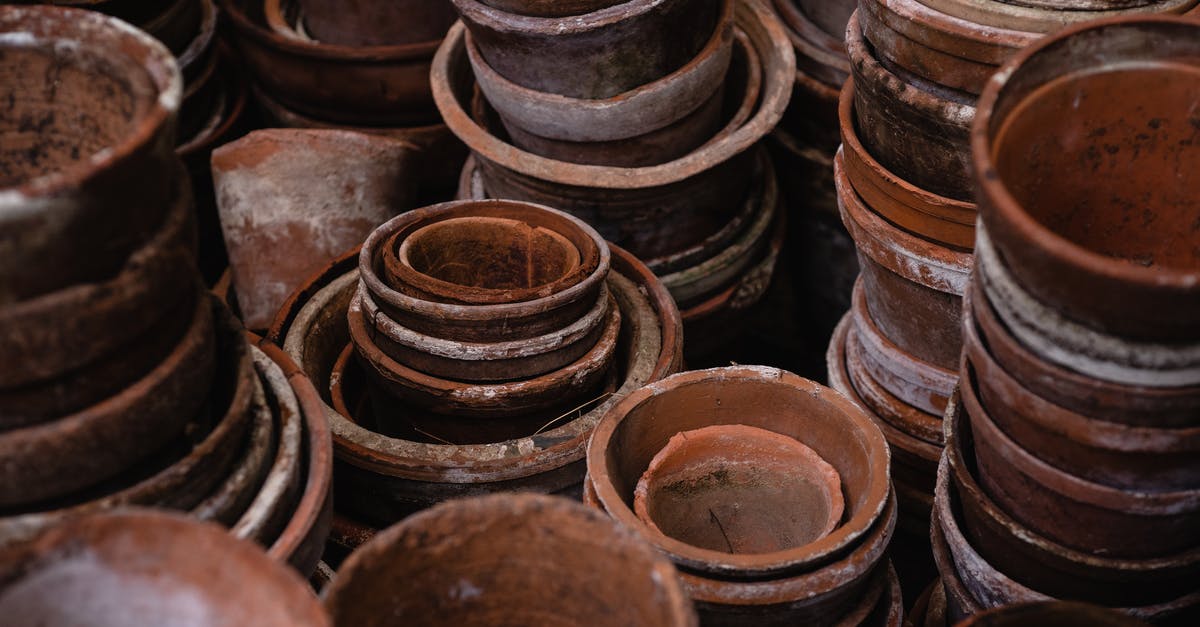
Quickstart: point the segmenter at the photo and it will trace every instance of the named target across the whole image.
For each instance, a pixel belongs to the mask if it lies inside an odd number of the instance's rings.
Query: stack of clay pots
[[[552,209],[513,201],[459,201],[408,212],[377,228],[364,245],[312,279],[283,307],[269,335],[291,354],[322,391],[333,428],[338,465],[336,474],[339,512],[369,526],[385,526],[417,510],[456,496],[518,490],[579,495],[584,471],[584,447],[600,415],[625,393],[677,371],[681,361],[680,316],[664,287],[646,267],[620,248],[610,247],[580,220]]]
[[[435,99],[450,128],[474,152],[460,183],[460,198],[513,198],[552,206],[582,218],[609,240],[630,250],[664,280],[682,311],[689,335],[688,360],[701,360],[728,345],[737,335],[745,310],[761,298],[771,278],[785,228],[772,166],[757,142],[778,122],[787,103],[794,74],[794,58],[784,30],[772,13],[757,3],[738,0],[691,0],[553,3],[454,1],[465,23],[452,29],[435,59],[432,78]]]
[[[861,409],[834,391],[784,371],[762,367],[731,367],[681,373],[631,393],[603,415],[589,446],[585,501],[639,532],[676,563],[687,594],[693,599],[705,625],[900,625],[902,611],[899,584],[885,554],[896,524],[896,503],[890,487],[888,446],[879,430]]]
[[[235,45],[252,78],[254,96],[268,123],[277,126],[311,128],[343,128],[392,136],[414,145],[421,153],[422,193],[440,200],[451,196],[464,153],[461,145],[441,122],[430,95],[430,60],[454,18],[454,11],[446,0],[365,0],[349,3],[332,0],[218,0],[233,26]]]
[[[1,30],[28,34],[4,40],[4,85],[13,110],[4,153],[3,238],[9,242],[0,261],[0,455],[0,545],[15,542],[64,519],[130,504],[180,509],[234,526],[235,534],[267,543],[277,558],[311,569],[326,531],[331,462],[324,416],[296,399],[311,395],[278,350],[272,359],[248,345],[239,323],[202,289],[194,261],[195,229],[187,176],[173,149],[182,80],[169,50],[148,36],[99,13],[46,7],[0,9]]]
[[[974,171],[979,183],[980,222],[975,273],[965,303],[960,401],[952,404],[947,419],[949,437],[938,479],[934,539],[950,615],[954,618],[1005,603],[1052,598],[1079,599],[1118,608],[1150,621],[1194,624],[1200,612],[1200,321],[1200,277],[1197,178],[1195,95],[1200,88],[1200,24],[1179,17],[1118,18],[1073,28],[1023,51],[987,84],[972,133]]]

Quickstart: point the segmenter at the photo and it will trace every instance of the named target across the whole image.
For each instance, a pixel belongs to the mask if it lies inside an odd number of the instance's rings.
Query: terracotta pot
[[[535,90],[580,99],[606,99],[652,82],[681,68],[695,57],[717,30],[729,29],[731,0],[633,0],[585,14],[559,18],[531,17],[507,13],[475,0],[452,0],[488,66],[515,84]]]
[[[630,624],[672,626],[696,625],[696,618],[669,563],[636,535],[582,506],[562,499],[533,495],[497,495],[441,504],[377,535],[347,558],[325,596],[325,605],[337,624],[384,625],[398,617],[421,624],[481,625],[503,623],[520,624],[544,620],[547,602],[555,606],[554,614],[564,620],[603,625]]]
[[[889,490],[887,475],[889,457],[883,436],[861,410],[829,389],[780,370],[762,367],[729,367],[681,374],[637,391],[622,399],[601,418],[588,450],[588,470],[604,508],[619,521],[642,530],[678,564],[704,572],[742,577],[793,573],[826,564],[858,541],[881,515]],[[635,485],[655,455],[674,434],[706,426],[733,422],[763,428],[800,440],[835,468],[841,477],[848,520],[830,535],[806,545],[757,555],[738,555],[696,547],[662,535],[640,523],[632,508]],[[772,412],[760,411],[764,403],[772,405]]]
[[[276,416],[267,402],[260,383],[255,389],[253,407],[247,434],[229,473],[219,485],[202,501],[190,510],[191,516],[199,520],[217,522],[226,526],[234,525],[253,501],[271,466],[276,452],[277,438]]]
[[[961,295],[965,290],[973,260],[972,254],[951,249],[900,230],[874,212],[862,202],[847,178],[843,157],[835,159],[835,176],[843,222],[856,244],[869,314],[883,335],[913,357],[948,370],[956,369],[961,349]]]
[[[172,55],[160,43],[105,16],[61,8],[5,6],[0,13],[0,31],[25,33],[29,36],[4,42],[3,97],[11,106],[2,160],[5,174],[0,183],[6,191],[0,201],[0,234],[8,243],[0,253],[0,303],[9,304],[80,283],[101,281],[117,275],[129,255],[153,235],[176,189],[173,149],[176,116],[183,86]],[[82,117],[55,115],[60,110],[87,111]],[[112,98],[95,103],[95,93],[114,93]],[[32,267],[27,261],[31,259],[51,260]]]
[[[1169,557],[1137,560],[1094,555],[1064,547],[1025,527],[999,508],[977,482],[973,435],[961,403],[953,400],[947,411],[948,444],[946,458],[953,500],[955,516],[960,516],[970,545],[994,568],[1023,585],[1047,595],[1132,608],[1131,613],[1141,618],[1166,617],[1196,605],[1198,600],[1194,590],[1195,577],[1200,570],[1200,552],[1192,550]]]
[[[1188,97],[1199,76],[1193,62],[1199,41],[1196,22],[1180,18],[1146,17],[1113,20],[1099,25],[1073,27],[1023,51],[1009,63],[981,98],[972,140],[975,170],[980,180],[981,215],[996,248],[1018,282],[1041,302],[1094,329],[1135,340],[1195,343],[1200,337],[1200,272],[1190,251],[1199,243],[1191,226],[1196,213],[1196,201],[1187,192],[1182,173],[1196,170],[1194,151],[1170,149],[1154,151],[1135,176],[1127,174],[1134,155],[1145,155],[1150,146],[1176,146],[1193,101]],[[1049,127],[1039,122],[1038,111],[1070,105],[1078,88],[1095,95],[1080,103],[1070,125]],[[1031,172],[1057,171],[1072,164],[1051,182],[1034,183]],[[1145,226],[1131,231],[1120,226],[1132,222]],[[1071,220],[1083,210],[1089,220]]]
[[[747,123],[721,139],[667,164],[638,168],[620,168],[571,164],[547,159],[512,147],[477,124],[468,113],[474,89],[463,43],[463,29],[453,28],[437,57],[432,80],[439,107],[452,130],[476,152],[488,195],[537,201],[566,210],[597,226],[606,239],[627,247],[642,258],[656,258],[696,244],[717,231],[732,218],[730,212],[744,196],[750,160],[733,158],[747,149],[777,123],[784,109],[794,71],[793,57],[780,24],[762,6],[739,4],[736,9],[736,25],[747,34],[764,66],[762,103]]]
[[[910,232],[953,248],[969,251],[974,247],[977,211],[974,203],[947,198],[922,189],[896,176],[873,158],[859,140],[855,125],[854,110],[855,94],[854,83],[852,79],[843,88],[839,108],[839,118],[843,141],[842,156],[849,180],[866,205],[893,223]]]
[[[980,401],[1000,429],[1031,454],[1061,470],[1090,481],[1123,489],[1155,492],[1185,490],[1200,483],[1200,427],[1168,429],[1132,426],[1095,419],[1070,411],[1036,395],[1011,376],[990,354],[979,333],[972,315],[964,315],[964,350],[967,360],[964,364],[971,380],[977,381]],[[976,309],[975,301],[981,298],[977,281],[969,291],[965,303],[968,313]]]
[[[626,0],[482,0],[484,4],[509,13],[537,17],[564,17],[585,14],[621,4]]]
[[[816,2],[798,3],[793,0],[773,0],[772,6],[787,26],[789,38],[795,48],[798,70],[834,88],[844,82],[850,71],[843,42],[846,24],[855,7],[853,2]]]
[[[176,54],[184,52],[202,23],[204,9],[201,2],[194,0],[170,0],[159,5],[165,5],[154,17],[136,24],[138,28],[156,38]]]
[[[1002,627],[1008,625],[1018,625],[1034,627],[1045,626],[1082,627],[1086,626],[1107,627],[1141,627],[1149,624],[1118,612],[1083,603],[1059,601],[1044,601],[1012,605],[993,609],[974,616],[960,623],[957,627]]]
[[[385,525],[410,513],[449,498],[504,490],[569,491],[578,485],[583,473],[583,450],[597,419],[615,401],[612,395],[578,419],[550,425],[536,437],[483,445],[447,446],[381,436],[328,409],[338,458],[339,508]],[[621,363],[623,378],[617,397],[680,368],[681,322],[668,293],[646,268],[622,250],[613,247],[614,272],[609,275],[609,286],[622,309],[628,330],[621,339]],[[302,289],[281,312],[270,336],[279,340],[312,379],[325,389],[335,359],[349,340],[345,314],[357,281],[352,260],[347,258]],[[506,451],[523,451],[516,456]]]
[[[188,34],[189,39],[184,49],[178,53],[177,59],[184,82],[184,90],[179,112],[179,128],[176,143],[181,143],[200,131],[209,118],[221,91],[220,80],[216,78],[217,70],[221,64],[216,39],[218,16],[215,0],[188,0],[186,4],[194,5],[200,13],[194,30]]]
[[[814,451],[793,438],[767,430],[741,425],[718,425],[677,433],[654,457],[635,488],[634,508],[638,518],[658,535],[664,535],[696,547],[737,554],[762,554],[803,546],[829,535],[843,518],[843,498],[839,473]]]
[[[1049,33],[1079,22],[1118,17],[1124,15],[1148,13],[1184,13],[1196,6],[1196,0],[1169,0],[1149,1],[1145,0],[1115,1],[1102,0],[1077,2],[1065,2],[1018,0],[921,0],[929,6],[956,18],[984,25],[1024,30],[1036,33]]]
[[[362,47],[424,42],[440,39],[456,18],[453,7],[441,0],[350,0],[292,0],[298,3],[306,30],[315,40],[347,46]]]
[[[917,78],[892,66],[885,66],[880,60],[878,48],[863,35],[865,27],[862,21],[868,10],[851,19],[846,34],[846,45],[853,69],[854,85],[854,121],[857,135],[867,152],[898,177],[921,189],[959,201],[970,201],[973,193],[969,159],[969,129],[975,112],[973,97]],[[867,8],[880,7],[874,0],[862,3]]]
[[[436,122],[437,114],[431,104],[428,78],[430,60],[438,45],[438,40],[385,46],[356,47],[301,40],[274,32],[267,25],[261,0],[221,0],[221,7],[234,26],[235,40],[242,56],[261,89],[282,105],[318,119],[353,125],[418,126]]]
[[[6,582],[0,594],[0,611],[19,624],[87,624],[99,627],[125,625],[146,620],[159,625],[184,620],[201,627],[252,622],[263,626],[323,627],[331,624],[312,592],[300,577],[268,559],[253,544],[231,538],[220,526],[195,522],[178,515],[142,510],[94,516],[66,523],[38,538],[35,542],[8,555],[0,579]],[[228,576],[211,576],[216,569]]]
[[[863,406],[887,425],[885,436],[892,436],[889,441],[899,444],[902,440],[906,445],[900,447],[910,451],[920,451],[920,458],[936,463],[942,441],[940,418],[935,414],[923,410],[897,397],[875,377],[869,364],[870,360],[859,329],[855,326],[846,333],[844,358],[846,374],[858,400],[862,401]]]

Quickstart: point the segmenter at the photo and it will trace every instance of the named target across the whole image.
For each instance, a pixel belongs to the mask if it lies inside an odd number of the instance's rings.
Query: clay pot
[[[397,619],[432,625],[524,624],[544,620],[548,602],[554,606],[554,615],[562,620],[592,624],[676,626],[697,625],[695,615],[683,593],[670,563],[634,534],[593,511],[563,499],[534,495],[497,495],[441,504],[377,535],[347,558],[325,596],[325,604],[337,624],[386,625]]]
[[[551,423],[538,436],[484,445],[448,446],[382,436],[327,408],[339,460],[338,475],[339,508],[367,520],[386,525],[424,507],[457,496],[516,490],[562,493],[577,489],[583,473],[583,450],[597,419],[619,396],[677,370],[680,364],[681,322],[669,294],[646,267],[615,246],[608,286],[620,305],[627,330],[620,339],[620,389],[578,418]],[[325,390],[336,358],[349,339],[345,313],[358,281],[353,269],[357,257],[345,260],[314,279],[283,308],[271,332],[313,380]]]
[[[843,516],[843,497],[838,472],[811,449],[792,438],[762,429],[740,425],[719,425],[683,432],[671,437],[666,446],[656,454],[635,488],[634,508],[638,518],[658,535],[665,535],[695,547],[738,554],[770,553],[809,544],[831,533]]]
[[[1048,627],[1052,626],[1075,627],[1095,626],[1100,627],[1142,627],[1149,624],[1124,614],[1084,603],[1057,601],[1042,601],[1010,605],[986,611],[959,623],[957,627],[1002,627],[1012,625],[1035,627]]]
[[[1095,419],[1070,411],[1036,395],[1011,376],[990,354],[979,333],[972,315],[964,315],[964,349],[969,377],[978,383],[979,400],[1000,429],[1031,454],[1061,470],[1090,481],[1129,490],[1158,491],[1186,490],[1200,482],[1200,427],[1165,429],[1149,427],[1137,427]],[[975,301],[983,298],[976,281],[964,301],[968,313],[976,309]]]
[[[196,6],[200,13],[195,27],[188,35],[189,39],[184,49],[178,53],[177,59],[184,82],[184,90],[179,112],[179,128],[176,143],[181,143],[199,132],[209,117],[221,90],[220,81],[216,76],[220,61],[216,39],[218,16],[215,0],[187,0],[186,4]]]
[[[580,99],[606,99],[655,81],[679,69],[692,60],[713,36],[714,32],[729,29],[732,0],[633,0],[585,14],[559,18],[531,17],[507,13],[475,0],[452,0],[488,66],[513,83],[538,91]]]
[[[314,40],[353,47],[362,47],[425,42],[440,39],[457,17],[452,6],[442,0],[351,0],[292,0],[298,3],[306,31]]]
[[[429,62],[438,45],[438,40],[385,46],[355,47],[304,40],[279,34],[268,28],[261,0],[222,0],[222,8],[233,24],[240,53],[260,87],[276,101],[305,115],[344,124],[393,126],[426,125],[436,121],[437,115],[430,100],[429,83]]]
[[[656,167],[622,168],[573,164],[548,159],[514,148],[475,122],[469,112],[474,91],[463,42],[463,29],[453,28],[436,59],[433,81],[439,107],[452,130],[475,151],[487,192],[490,196],[529,200],[563,209],[597,226],[607,240],[629,248],[641,258],[657,258],[691,246],[722,229],[745,194],[750,160],[736,157],[764,135],[781,117],[794,72],[793,58],[780,24],[762,6],[737,4],[735,23],[748,36],[764,67],[763,94],[760,105],[746,124],[682,158]]]
[[[891,222],[912,233],[953,248],[969,251],[974,248],[976,212],[975,204],[941,196],[920,188],[896,176],[873,158],[859,140],[854,119],[855,86],[852,78],[843,88],[839,108],[839,118],[843,141],[842,156],[849,180],[866,205]]]
[[[62,8],[5,6],[0,13],[0,31],[25,33],[29,36],[4,42],[3,98],[11,104],[2,152],[4,197],[0,201],[0,236],[9,242],[0,256],[0,303],[8,304],[80,283],[103,281],[117,274],[130,254],[152,236],[176,190],[173,148],[176,116],[183,86],[172,55],[160,43],[105,16]],[[114,97],[95,102],[96,93],[112,93]],[[62,110],[86,112],[76,116],[56,115]],[[53,260],[33,267],[27,261],[31,259]]]
[[[602,417],[588,450],[588,470],[605,510],[624,523],[641,529],[678,564],[704,572],[742,577],[789,574],[823,565],[853,546],[881,515],[889,490],[887,474],[889,459],[884,438],[863,411],[829,389],[786,372],[766,367],[727,367],[681,374],[637,391],[624,398]],[[801,441],[837,470],[841,478],[848,520],[832,533],[810,544],[762,554],[740,555],[692,546],[656,532],[639,521],[632,508],[635,485],[657,452],[678,432],[732,422],[769,430]],[[773,407],[771,412],[759,411],[766,405]]]
[[[564,17],[589,13],[621,4],[626,0],[482,0],[484,4],[509,13],[537,17]]]
[[[835,159],[835,176],[843,222],[857,246],[868,313],[883,335],[916,359],[949,370],[957,368],[961,347],[961,295],[965,290],[973,260],[972,254],[954,250],[908,233],[892,225],[865,205],[848,180],[843,155]]]
[[[165,5],[154,17],[135,25],[160,41],[175,54],[183,54],[204,20],[204,8],[201,2],[194,0],[170,0],[158,4]]]
[[[1100,25],[1074,27],[1025,50],[1012,60],[984,92],[971,136],[975,170],[980,181],[981,214],[997,250],[1019,284],[1045,304],[1094,329],[1134,340],[1195,343],[1200,337],[1200,270],[1191,252],[1200,242],[1191,226],[1198,208],[1183,173],[1196,171],[1195,152],[1177,146],[1188,124],[1198,74],[1193,63],[1200,40],[1197,23],[1179,17],[1118,18]],[[1047,126],[1038,112],[1073,105],[1073,96],[1080,88],[1093,95],[1079,103],[1069,124]],[[1051,181],[1031,173],[1062,170]],[[1135,176],[1129,173],[1134,156],[1139,159]],[[1084,211],[1089,220],[1070,219]],[[1144,225],[1137,229],[1123,228],[1128,223]],[[1151,146],[1171,146],[1148,153]]]
[[[276,416],[266,399],[260,380],[254,391],[252,410],[246,436],[229,473],[217,487],[190,511],[191,516],[199,520],[217,522],[226,526],[234,525],[250,505],[270,470],[276,450],[277,438]]]
[[[198,627],[250,623],[267,626],[322,627],[330,624],[316,598],[298,575],[266,558],[256,546],[230,537],[220,526],[192,521],[178,515],[142,510],[94,516],[72,521],[45,534],[30,545],[8,554],[0,579],[6,583],[0,594],[0,611],[18,624],[88,624],[100,627],[127,625],[145,620],[155,624],[169,624],[183,619]],[[213,577],[216,570],[227,576]]]
[[[947,438],[946,457],[948,492],[956,516],[963,520],[963,528],[973,550],[994,569],[1031,590],[1058,598],[1069,598],[1131,608],[1130,613],[1141,618],[1165,617],[1196,606],[1199,600],[1194,590],[1195,577],[1200,570],[1200,553],[1194,549],[1168,557],[1136,560],[1089,554],[1062,546],[1027,528],[996,506],[976,480],[974,441],[968,418],[961,403],[953,398],[947,412]],[[941,567],[944,579],[947,571]]]
[[[854,8],[854,2],[816,2],[798,3],[793,0],[773,0],[772,5],[787,27],[789,38],[795,49],[798,71],[834,88],[844,82],[850,71],[843,42],[846,24]]]
[[[923,4],[953,17],[983,25],[1022,30],[1038,33],[1049,33],[1079,22],[1145,13],[1185,13],[1197,5],[1196,0],[1103,0],[1075,2],[1062,2],[1031,0],[929,0]]]

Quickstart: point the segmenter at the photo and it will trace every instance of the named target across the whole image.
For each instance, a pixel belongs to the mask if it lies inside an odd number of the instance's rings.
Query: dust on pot
[[[1194,95],[1200,76],[1195,64],[1200,26],[1185,18],[1129,17],[1070,28],[1019,53],[990,83],[981,99],[972,137],[974,168],[980,183],[980,212],[998,252],[1018,282],[1036,298],[1073,319],[1106,333],[1143,341],[1194,342],[1200,338],[1200,267],[1194,251],[1200,243],[1192,224],[1198,207],[1187,174],[1198,170],[1196,151],[1186,146],[1192,129]],[[1047,125],[1045,112],[1071,106],[1074,113],[1065,125]],[[1049,180],[1037,173],[1059,172]],[[1075,101],[1079,89],[1089,94]]]
[[[355,47],[364,47],[424,42],[441,39],[456,18],[456,14],[452,6],[443,0],[325,0],[291,0],[297,4],[305,30],[314,40]]]

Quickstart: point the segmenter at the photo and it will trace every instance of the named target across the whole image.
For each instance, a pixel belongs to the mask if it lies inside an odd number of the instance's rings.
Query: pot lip
[[[241,33],[278,52],[305,58],[346,63],[384,63],[419,60],[429,57],[441,44],[441,40],[386,46],[372,46],[358,47],[291,39],[275,33],[266,27],[255,23],[239,4],[245,0],[220,0],[223,4],[225,14],[229,16],[235,26]]]
[[[889,368],[895,376],[939,394],[947,396],[952,392],[959,378],[959,373],[922,360],[908,353],[889,338],[877,325],[871,316],[866,299],[866,288],[861,277],[855,281],[851,297],[851,311],[855,322],[856,334],[865,350],[885,356],[895,355],[900,359],[888,359],[894,364],[903,364],[907,368]]]
[[[753,117],[719,144],[709,144],[685,156],[665,164],[636,168],[571,164],[546,158],[517,148],[493,136],[474,121],[457,97],[450,82],[463,62],[465,27],[461,22],[452,27],[433,59],[431,77],[433,97],[439,111],[456,136],[482,158],[523,175],[552,183],[602,189],[624,189],[657,187],[687,179],[728,160],[751,147],[779,122],[791,95],[795,72],[795,56],[782,25],[768,9],[756,3],[737,2],[734,25],[740,27],[756,45],[764,70],[762,103]]]
[[[985,627],[992,624],[990,620],[999,616],[1024,622],[1020,615],[1030,611],[1034,612],[1051,607],[1088,615],[1090,620],[1100,620],[1104,627],[1144,627],[1146,623],[1133,617],[1113,609],[1082,602],[1048,598],[1040,601],[1026,601],[989,609],[968,618],[959,627]]]
[[[212,45],[216,34],[218,20],[220,15],[214,0],[197,0],[201,6],[202,16],[199,31],[177,58],[178,64],[182,71],[185,67],[190,69],[191,64],[199,60]]]
[[[806,563],[834,554],[862,536],[880,516],[891,492],[889,473],[891,454],[883,434],[862,409],[834,390],[780,369],[763,366],[733,366],[679,373],[648,384],[630,394],[608,409],[598,422],[587,448],[587,468],[597,495],[605,510],[622,523],[645,532],[648,528],[619,495],[608,470],[607,449],[617,429],[630,413],[649,400],[695,384],[703,384],[712,380],[764,383],[774,382],[808,394],[837,408],[849,423],[854,424],[872,458],[879,458],[881,472],[874,473],[869,481],[865,499],[866,505],[828,535],[804,546],[765,554],[741,555],[698,548],[666,536],[650,535],[654,544],[670,555],[675,563],[705,571],[743,576],[786,572],[798,563]]]
[[[228,135],[232,128],[240,121],[249,98],[249,90],[242,82],[218,75],[222,110],[214,115],[214,119],[199,133],[176,147],[176,154],[182,159],[187,160],[193,156],[213,147],[213,144]],[[217,56],[219,57],[219,65],[226,68],[233,62],[233,54],[223,42],[218,42]]]
[[[1200,24],[1187,18],[1152,15],[1137,15],[1086,22],[1067,28],[1024,48],[1009,60],[988,80],[977,104],[977,113],[970,133],[972,162],[981,200],[985,200],[991,211],[980,211],[986,222],[1003,222],[1007,228],[1016,231],[1024,244],[1036,247],[1039,254],[1052,259],[1054,264],[1072,267],[1102,280],[1132,284],[1141,289],[1157,289],[1187,292],[1194,291],[1200,283],[1200,269],[1188,270],[1163,266],[1141,267],[1094,252],[1050,230],[1025,211],[1000,177],[991,153],[991,129],[1000,122],[994,118],[996,108],[1014,74],[1019,74],[1025,64],[1037,55],[1053,52],[1081,33],[1104,30],[1157,25],[1178,28],[1192,27],[1200,38]]]
[[[769,0],[773,9],[783,23],[789,39],[796,51],[837,73],[850,74],[850,64],[842,41],[820,29],[793,0]]]
[[[920,0],[932,9],[953,17],[999,28],[1018,29],[1041,35],[1056,32],[1057,29],[1077,23],[1119,17],[1165,12],[1175,13],[1184,12],[1196,4],[1196,0],[1161,0],[1157,2],[1148,2],[1139,6],[1120,8],[1063,9],[1033,6],[990,0]],[[960,17],[951,11],[960,6],[964,14]]]
[[[896,31],[920,46],[951,56],[980,64],[999,65],[1005,57],[1035,41],[1040,33],[987,24],[953,15],[938,8],[933,0],[889,0],[872,3],[866,10],[886,11],[895,15],[917,33]],[[966,48],[979,54],[968,54],[958,50],[948,50],[946,46],[930,41],[942,37],[966,43]],[[886,20],[881,20],[894,30],[895,26]]]
[[[613,26],[620,22],[637,18],[657,10],[662,4],[681,0],[629,0],[583,14],[559,17],[542,17],[511,13],[476,0],[452,0],[462,20],[499,33],[514,35],[564,37],[579,36]]]
[[[734,37],[733,20],[735,0],[722,0],[713,34],[697,54],[681,67],[659,78],[610,97],[597,99],[576,98],[530,88],[511,81],[492,68],[480,52],[470,31],[465,33],[462,40],[476,82],[493,108],[505,119],[520,119],[522,115],[540,112],[557,119],[538,121],[537,128],[526,131],[540,137],[568,141],[611,141],[630,138],[658,130],[691,114],[704,104],[722,85],[732,57],[733,45],[743,45],[741,38]],[[686,103],[686,111],[661,125],[662,118],[644,113],[659,104],[681,103]],[[591,128],[579,128],[584,119],[591,122]],[[680,87],[698,87],[702,89],[688,89],[680,94]]]
[[[25,24],[25,29],[0,34],[0,46],[46,49],[60,42],[70,43],[73,50],[86,50],[89,45],[94,56],[96,45],[102,46],[104,54],[110,54],[113,49],[107,46],[115,39],[132,44],[136,51],[126,56],[126,61],[144,72],[144,79],[155,91],[152,103],[142,103],[127,133],[113,145],[89,155],[86,160],[69,168],[41,175],[14,186],[0,188],[0,220],[19,217],[61,206],[64,201],[53,197],[75,191],[107,169],[125,160],[144,146],[152,146],[156,137],[175,119],[182,101],[183,79],[174,56],[161,42],[121,20],[83,9],[39,5],[35,6],[6,6],[0,9],[0,21],[8,28]],[[29,23],[64,28],[67,32],[55,35],[28,31]],[[69,39],[84,34],[85,44]],[[95,42],[96,35],[108,41]]]
[[[539,204],[512,200],[468,200],[448,201],[403,213],[375,228],[367,237],[360,250],[358,268],[361,280],[373,297],[416,316],[460,320],[486,320],[498,317],[515,318],[555,309],[582,298],[602,284],[611,268],[612,251],[609,245],[593,227],[568,213]],[[598,246],[599,262],[595,270],[570,287],[544,297],[522,302],[484,305],[462,305],[430,301],[406,295],[388,286],[375,271],[375,258],[379,249],[389,241],[392,234],[410,225],[469,207],[477,207],[501,210],[511,207],[519,209],[546,212],[573,225]]]

